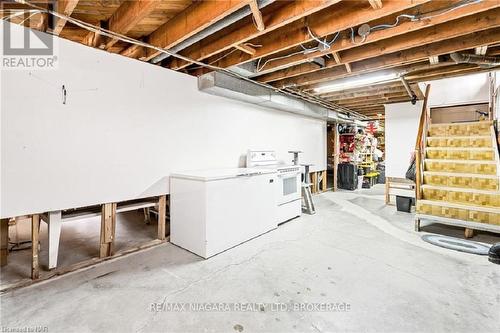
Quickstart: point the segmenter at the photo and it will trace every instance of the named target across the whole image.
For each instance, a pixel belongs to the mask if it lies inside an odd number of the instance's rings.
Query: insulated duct
[[[241,80],[226,74],[218,72],[211,72],[198,77],[198,89],[203,92],[249,103],[261,106],[314,118],[333,121],[344,120],[345,116],[319,105],[277,92],[250,82]]]
[[[168,50],[173,53],[177,53],[184,49],[209,36],[215,33],[244,18],[252,13],[250,6],[245,6],[240,9],[211,25],[205,29],[178,44],[170,49]],[[163,53],[157,56],[150,60],[153,63],[157,63],[169,57],[169,55]],[[263,8],[270,4],[276,0],[258,0],[258,4],[259,8]]]
[[[481,66],[485,66],[490,67],[500,66],[500,57],[489,56],[485,56],[472,54],[463,54],[454,52],[450,54],[451,59],[457,63],[462,63],[477,64]]]

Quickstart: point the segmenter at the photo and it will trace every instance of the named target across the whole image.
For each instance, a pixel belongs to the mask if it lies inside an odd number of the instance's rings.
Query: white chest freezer
[[[275,193],[276,171],[267,169],[249,168],[192,171],[174,173],[170,177],[170,242],[204,258],[212,256],[273,229],[277,228],[276,215],[276,198]]]

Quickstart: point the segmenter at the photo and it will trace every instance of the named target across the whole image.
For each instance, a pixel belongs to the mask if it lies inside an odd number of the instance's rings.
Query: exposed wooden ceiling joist
[[[217,1],[214,0],[210,1],[200,1],[195,3],[159,27],[147,37],[147,42],[154,46],[167,49],[171,48],[181,42],[206,28],[212,24],[222,19],[226,16],[236,11],[244,6],[248,5],[249,0],[237,0]],[[145,52],[146,55],[145,60],[150,60],[159,54],[158,50],[148,49]]]
[[[108,29],[121,34],[126,34],[142,20],[146,17],[159,5],[160,1],[156,0],[137,0],[133,1],[125,1],[113,14],[108,21]],[[117,41],[116,39],[112,39],[106,43],[105,49],[110,49]]]
[[[318,0],[314,1],[302,0],[297,1],[292,1],[274,11],[263,16],[263,21],[266,29],[262,31],[258,31],[255,26],[252,19],[248,20],[246,24],[236,30],[229,32],[222,32],[216,40],[211,39],[203,40],[194,44],[181,52],[182,55],[200,61],[217,54],[249,41],[255,38],[268,33],[302,18],[308,16],[334,4],[341,0]],[[174,59],[169,68],[176,69],[181,69],[190,64],[182,60]]]
[[[386,54],[413,48],[423,45],[454,38],[475,32],[500,26],[500,9],[497,8],[461,19],[460,22],[452,21],[428,28],[420,31],[416,31],[391,38],[387,38],[377,42],[363,45],[343,51],[340,56],[344,62],[351,63],[375,57]],[[312,69],[308,66],[302,65],[295,66],[258,77],[258,81],[268,82],[285,77],[289,77],[306,74],[314,72],[320,72],[337,65],[336,61],[332,60],[326,60],[325,69],[320,69],[316,68]],[[500,3],[495,4],[500,6]]]
[[[497,40],[500,29],[491,29],[484,33],[479,33],[483,30],[500,26],[500,10],[494,10],[494,16],[481,14],[472,18],[467,25],[461,25],[452,30],[444,30],[432,28],[423,35],[414,33],[347,50],[341,56],[342,61],[351,64],[353,74],[389,67],[390,58],[392,60],[391,64],[396,66],[406,62],[426,59],[430,56],[445,54],[485,44],[493,43]],[[271,83],[276,86],[304,85],[327,81],[346,73],[345,69],[334,63],[323,69],[312,71],[308,70],[304,73],[301,67],[293,67],[278,75],[274,72],[273,78],[283,77],[287,78]],[[371,66],[360,69],[355,62],[366,60],[380,57],[379,66]],[[269,82],[271,74],[257,80]]]
[[[309,31],[315,36],[321,37],[333,34],[374,19],[386,16],[418,5],[427,2],[427,0],[401,1],[402,0],[386,0],[384,8],[382,9],[373,10],[367,3],[365,7],[361,7],[355,2],[340,6],[334,6],[316,14],[311,15],[306,21],[298,21],[252,41],[253,44],[262,45],[257,50],[256,54],[252,55],[238,53],[234,53],[214,63],[220,67],[226,68],[234,65],[272,55],[291,48],[315,40]],[[331,53],[341,49],[336,46],[342,44],[342,45],[352,47],[352,41],[344,39],[342,43],[334,44],[331,50],[325,53]],[[309,59],[326,54],[323,52],[316,52],[305,58]],[[376,34],[387,34],[387,31],[380,31]],[[211,58],[207,61],[211,62]]]
[[[61,0],[57,2],[57,12],[58,12],[65,15],[66,16],[70,16],[77,5],[79,1],[80,0]],[[65,26],[67,21],[63,19],[57,19],[56,22],[53,32],[54,35],[59,35]]]

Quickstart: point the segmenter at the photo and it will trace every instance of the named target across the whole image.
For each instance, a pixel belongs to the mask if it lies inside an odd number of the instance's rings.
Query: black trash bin
[[[412,197],[396,196],[396,201],[397,211],[410,213],[411,211],[412,201]]]

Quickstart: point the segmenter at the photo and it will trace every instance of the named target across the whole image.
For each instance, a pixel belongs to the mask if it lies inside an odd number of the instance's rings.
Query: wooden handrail
[[[418,130],[417,137],[415,145],[415,165],[416,175],[415,179],[416,187],[415,185],[416,197],[417,200],[421,199],[421,186],[423,177],[424,163],[424,145],[426,138],[430,116],[427,105],[428,105],[428,100],[430,89],[430,84],[427,84],[425,92],[424,100],[420,118]]]

